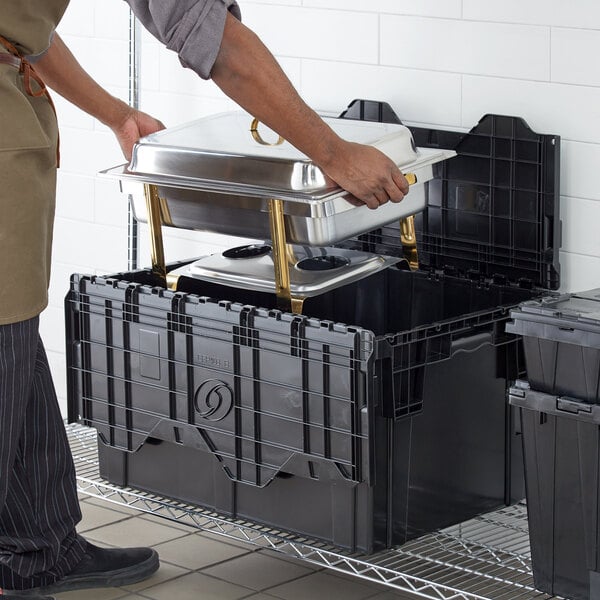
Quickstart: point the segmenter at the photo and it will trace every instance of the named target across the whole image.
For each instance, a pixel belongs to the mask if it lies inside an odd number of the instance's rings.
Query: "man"
[[[73,466],[46,359],[38,331],[38,316],[47,303],[56,173],[58,161],[56,119],[43,82],[113,130],[127,158],[136,140],[163,127],[157,119],[131,108],[102,89],[84,71],[54,30],[70,0],[4,0],[0,20],[0,275],[2,282],[0,289],[0,585],[4,595],[15,598],[43,598],[45,594],[83,588],[126,585],[150,576],[158,567],[158,554],[149,548],[99,549],[77,534],[75,528],[80,519]],[[376,149],[341,140],[301,99],[264,45],[241,21],[236,0],[127,0],[149,31],[178,54],[183,64],[205,78],[211,78],[232,99],[311,158],[340,185],[373,209],[389,200],[400,201],[408,190],[407,182],[395,165]]]

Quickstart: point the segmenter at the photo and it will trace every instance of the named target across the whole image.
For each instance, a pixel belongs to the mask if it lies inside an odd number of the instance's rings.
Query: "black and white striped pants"
[[[0,326],[0,589],[24,589],[50,584],[69,571],[82,559],[86,543],[76,535],[75,528],[81,517],[77,495],[73,462],[58,404],[45,351],[39,335],[39,317],[26,321]]]

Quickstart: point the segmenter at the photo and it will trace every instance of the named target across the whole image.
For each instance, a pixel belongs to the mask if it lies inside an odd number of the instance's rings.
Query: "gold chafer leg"
[[[162,232],[161,205],[157,186],[150,184],[144,184],[144,193],[146,202],[151,248],[151,253],[152,273],[166,289],[167,286],[167,278],[163,244]]]
[[[294,313],[298,314],[302,314],[303,310],[303,305],[305,298],[301,297],[291,297],[291,311]]]
[[[286,242],[285,225],[283,209],[283,201],[278,199],[269,199],[268,203],[273,254],[275,273],[275,282],[278,307],[282,310],[301,314],[304,298],[292,297],[291,293],[290,276],[290,265],[293,258],[293,254],[288,246]]]
[[[410,216],[400,220],[400,235],[403,248],[403,253],[409,264],[411,270],[418,270],[419,266],[416,236],[414,221],[414,216]]]
[[[410,216],[405,218],[400,219],[400,236],[403,249],[403,253],[409,264],[411,270],[418,270],[419,266],[416,235],[414,223],[414,216]],[[405,173],[404,175],[410,185],[417,183],[417,176],[413,173]]]

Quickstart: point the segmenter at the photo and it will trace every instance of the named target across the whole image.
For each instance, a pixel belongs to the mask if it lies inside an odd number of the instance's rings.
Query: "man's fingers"
[[[378,189],[374,191],[374,195],[378,201],[378,205],[382,205],[386,203],[390,200],[390,196],[388,194],[385,189]]]
[[[393,202],[400,202],[404,197],[404,193],[395,185],[391,183],[386,183],[383,188],[375,190],[370,195],[365,197],[364,202],[370,208],[375,209],[391,200]]]
[[[391,176],[384,186],[386,193],[392,202],[400,202],[408,192],[409,187],[406,179],[398,168],[394,167],[391,171]]]
[[[392,178],[395,184],[405,196],[409,191],[409,186],[408,182],[404,176],[399,169],[393,169],[392,172]]]
[[[339,185],[352,194],[372,210],[390,201],[399,203],[409,191],[409,186],[408,182],[397,166],[384,155],[370,147],[364,147],[367,149],[363,152],[368,160],[354,160],[355,172],[348,173],[343,172],[344,177],[336,178],[334,174],[330,175]]]
[[[378,208],[380,204],[378,198],[374,195],[376,194],[372,194],[364,199],[364,202],[370,209],[374,209]]]
[[[397,185],[389,185],[385,187],[385,191],[389,198],[393,202],[400,202],[404,198],[405,194]]]

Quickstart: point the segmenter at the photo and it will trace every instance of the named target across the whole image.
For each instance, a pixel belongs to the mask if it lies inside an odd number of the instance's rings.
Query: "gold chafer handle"
[[[285,141],[283,137],[279,135],[277,142],[268,142],[263,139],[258,129],[260,122],[257,118],[254,118],[251,124],[250,130],[253,138],[256,142],[262,145],[269,146],[274,146],[281,145]]]

